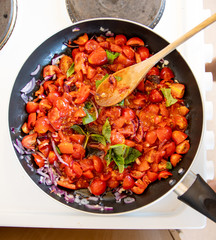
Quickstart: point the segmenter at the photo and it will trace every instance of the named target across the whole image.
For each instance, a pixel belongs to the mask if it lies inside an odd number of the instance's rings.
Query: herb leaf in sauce
[[[70,67],[67,71],[66,75],[68,76],[66,77],[70,77],[74,72],[74,62],[73,62]]]
[[[95,84],[97,89],[98,87],[109,75],[110,74],[105,74],[105,76],[100,80],[96,80]]]
[[[109,64],[113,64],[113,61],[121,54],[117,52],[112,52],[108,50],[106,50],[107,58],[108,58],[108,62]]]
[[[161,88],[161,90],[164,96],[166,104],[166,107],[169,107],[177,102],[178,100],[174,98],[173,97],[171,94],[171,89],[169,88]]]
[[[110,141],[111,135],[111,126],[109,122],[108,118],[107,118],[102,128],[102,134],[109,143],[111,143],[111,139]]]

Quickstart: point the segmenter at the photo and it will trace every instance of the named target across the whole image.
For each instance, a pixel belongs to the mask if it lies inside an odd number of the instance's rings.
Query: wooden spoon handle
[[[193,36],[197,33],[199,32],[211,24],[216,21],[216,13],[210,17],[205,20],[195,27],[186,33],[182,36],[180,37],[163,49],[156,54],[151,57],[149,62],[150,66],[152,63],[153,65],[155,64],[161,59],[167,55],[175,49],[180,45]]]

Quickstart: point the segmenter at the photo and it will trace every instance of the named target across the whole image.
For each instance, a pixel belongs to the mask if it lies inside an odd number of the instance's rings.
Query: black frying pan
[[[190,109],[190,113],[188,119],[189,124],[187,132],[189,136],[191,147],[189,151],[178,165],[172,171],[173,176],[167,179],[155,182],[149,185],[149,186],[142,195],[134,195],[135,202],[128,204],[123,202],[117,203],[111,198],[107,197],[101,200],[99,204],[109,207],[113,207],[113,210],[107,208],[103,211],[93,208],[87,208],[85,205],[76,203],[66,203],[63,197],[60,197],[50,192],[49,186],[43,184],[39,184],[39,176],[36,172],[36,166],[33,171],[29,168],[27,163],[23,158],[23,156],[16,151],[17,156],[21,164],[32,180],[46,193],[57,200],[73,208],[88,212],[105,214],[122,213],[137,209],[148,205],[162,197],[166,194],[174,189],[176,184],[183,179],[188,172],[193,162],[199,147],[202,135],[203,127],[203,105],[199,89],[196,80],[187,64],[177,51],[174,51],[165,58],[170,62],[169,66],[173,69],[177,80],[186,85],[185,101]],[[79,22],[55,34],[43,43],[32,53],[23,66],[18,75],[11,94],[9,109],[9,127],[15,129],[11,134],[11,139],[14,143],[17,138],[21,139],[22,135],[20,128],[26,119],[27,115],[24,102],[20,96],[20,91],[27,83],[31,79],[30,74],[40,64],[42,67],[50,63],[52,57],[56,54],[64,53],[68,54],[72,53],[70,49],[66,49],[63,43],[72,40],[85,33],[91,36],[103,34],[99,27],[107,29],[116,34],[125,34],[128,38],[136,36],[141,38],[149,47],[152,52],[157,52],[166,46],[168,42],[143,25],[133,22],[120,19],[102,18],[100,19],[95,19]],[[215,221],[216,221],[216,195],[212,189],[206,184],[207,192],[212,195],[208,197],[203,192],[200,196],[196,188],[190,188],[183,196],[179,197],[183,201],[188,202],[188,197],[191,206],[195,208]],[[193,185],[199,189],[202,180],[198,174],[196,182]],[[40,78],[40,73],[37,74],[36,79]],[[79,27],[79,31],[72,30]]]

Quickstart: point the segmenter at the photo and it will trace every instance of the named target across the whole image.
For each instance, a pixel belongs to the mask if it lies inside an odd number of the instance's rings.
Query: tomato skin
[[[125,139],[124,135],[114,129],[114,130],[111,131],[111,141],[112,145],[119,144],[123,144],[125,143]]]
[[[176,131],[178,130],[172,132],[172,138],[177,145],[184,141],[188,136],[187,134],[181,131]]]
[[[150,181],[153,182],[157,180],[158,178],[158,173],[149,171],[147,171],[147,175]]]
[[[187,119],[183,116],[179,115],[175,115],[177,116],[174,116],[174,121],[176,125],[179,130],[185,130],[187,128],[188,122],[187,124]]]
[[[99,173],[102,172],[103,168],[103,164],[100,158],[94,155],[92,157],[94,168],[96,171],[97,172]]]
[[[33,113],[37,111],[39,107],[39,104],[35,102],[28,102],[26,105],[26,109],[27,113]]]
[[[99,43],[93,39],[91,39],[87,41],[85,45],[85,50],[89,53],[95,50],[100,47]]]
[[[41,117],[36,120],[35,124],[35,128],[34,128],[36,132],[37,132],[41,134],[42,134],[46,133],[49,129],[49,127],[50,127],[48,118],[45,116],[46,117]]]
[[[114,39],[115,44],[120,45],[125,45],[127,41],[127,40],[126,36],[125,36],[121,34],[115,36],[115,41]]]
[[[44,159],[39,155],[37,154],[32,154],[34,158],[35,163],[37,164],[39,168],[43,167],[45,163]]]
[[[185,90],[185,85],[178,83],[174,83],[170,85],[171,91],[172,96],[176,98],[181,98],[179,99],[183,98]]]
[[[79,88],[77,93],[77,97],[75,101],[76,104],[80,104],[86,101],[86,100],[90,94],[90,87],[89,85],[81,84],[80,88]]]
[[[133,178],[129,175],[126,175],[123,180],[122,187],[123,185],[123,188],[127,190],[128,189],[130,189],[134,186],[135,182]]]
[[[159,127],[157,130],[157,135],[158,139],[162,142],[166,140],[166,141],[170,139],[172,135],[172,131],[171,127],[167,126],[163,127]]]
[[[129,39],[126,43],[126,45],[135,46],[144,46],[144,44],[143,40],[137,37],[133,37]]]
[[[175,151],[176,150],[176,146],[174,142],[169,142],[171,143],[168,143],[162,147],[161,151],[165,152],[164,157],[167,158],[172,155]]]
[[[139,179],[137,180],[136,180],[135,184],[136,186],[145,190],[147,188],[148,184],[144,181],[140,179]]]
[[[110,50],[113,52],[117,52],[121,53],[122,52],[122,48],[119,46],[113,43],[110,43]]]
[[[72,154],[73,152],[73,144],[68,142],[63,142],[59,144],[58,145],[59,150],[60,148],[61,153],[66,154]]]
[[[154,144],[157,139],[157,131],[155,130],[150,130],[152,131],[148,131],[145,137],[147,142],[151,144]]]
[[[114,188],[118,187],[119,185],[119,181],[112,177],[107,181],[107,185],[108,187],[113,189]]]
[[[137,186],[132,187],[131,189],[134,193],[139,195],[143,193],[145,189]]]
[[[184,140],[184,141],[177,145],[176,148],[176,153],[181,154],[185,154],[189,151],[190,147],[190,144],[188,140]]]
[[[55,161],[57,161],[57,157],[54,151],[51,150],[48,155],[48,160],[50,164],[54,164]]]
[[[103,65],[107,63],[107,55],[105,50],[101,47],[97,49],[92,52],[88,57],[88,62],[93,65]]]
[[[159,76],[160,74],[160,70],[156,67],[152,67],[147,74],[147,76],[155,75]]]
[[[132,170],[130,174],[133,178],[138,179],[142,178],[143,177],[145,173],[137,170]]]
[[[170,79],[174,78],[174,74],[172,70],[168,67],[165,67],[161,70],[160,75],[161,79]]]
[[[60,60],[59,67],[62,73],[65,74],[66,74],[68,70],[71,66],[73,62],[73,59],[70,57],[66,55],[64,55]]]
[[[28,149],[32,149],[31,150],[35,149],[35,146],[37,137],[37,133],[32,133],[34,134],[30,134],[25,136],[24,137],[21,142],[23,146],[24,147]]]
[[[35,125],[36,119],[36,113],[34,112],[35,113],[30,113],[28,116],[28,122],[27,123],[28,129],[33,129]]]
[[[135,118],[136,114],[132,109],[128,108],[124,108],[122,112],[122,116],[123,116],[125,120],[133,120]]]
[[[141,58],[141,62],[142,61],[146,59],[149,58],[150,54],[149,53],[149,49],[145,47],[142,46],[137,49],[137,54],[138,52]]]
[[[150,167],[149,163],[145,160],[141,160],[141,162],[136,168],[138,171],[143,172],[149,169]],[[137,177],[134,177],[133,173],[132,175],[135,179]],[[139,175],[142,177],[142,174]]]
[[[103,181],[99,179],[95,178],[91,183],[90,186],[91,193],[97,196],[98,195],[100,195],[105,192],[107,184],[106,186],[106,182]]]
[[[182,155],[175,153],[176,154],[172,154],[170,158],[170,161],[173,167],[177,167],[175,166],[181,161],[182,157]]]
[[[85,155],[85,150],[82,145],[74,143],[73,146],[73,148],[72,157],[76,159],[82,159]]]
[[[129,46],[128,45],[124,45],[122,48],[122,50],[125,55],[128,59],[134,59],[135,53],[133,49]]]
[[[81,36],[76,40],[73,41],[74,43],[80,45],[84,45],[88,40],[88,36],[86,32],[85,34]]]
[[[77,189],[76,185],[68,182],[69,181],[60,180],[56,182],[58,183],[57,184],[60,186],[70,189],[74,190]]]
[[[156,89],[154,89],[150,92],[149,99],[152,103],[158,103],[162,101],[163,100],[163,96],[161,92]]]
[[[83,172],[83,171],[79,163],[77,162],[73,162],[72,168],[74,172],[75,173],[77,178],[80,178],[82,176]]]
[[[83,176],[89,179],[95,178],[94,177],[94,175],[91,170],[86,170],[88,171],[83,172]]]
[[[166,178],[165,179],[169,177],[170,176],[172,176],[172,173],[166,170],[161,171],[158,175],[158,180],[161,180],[162,178]]]

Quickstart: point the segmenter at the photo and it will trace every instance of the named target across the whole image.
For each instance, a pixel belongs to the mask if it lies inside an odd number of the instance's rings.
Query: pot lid
[[[68,12],[73,23],[77,21],[91,18],[106,17],[113,17],[127,19],[141,23],[151,28],[154,28],[160,20],[165,8],[165,0],[150,0],[152,1],[146,0],[97,0],[99,1],[91,0],[66,0],[66,4]]]
[[[15,0],[3,0],[5,1],[1,1],[0,14],[0,49],[4,46],[9,38],[10,37],[15,25],[17,13],[17,1]]]

